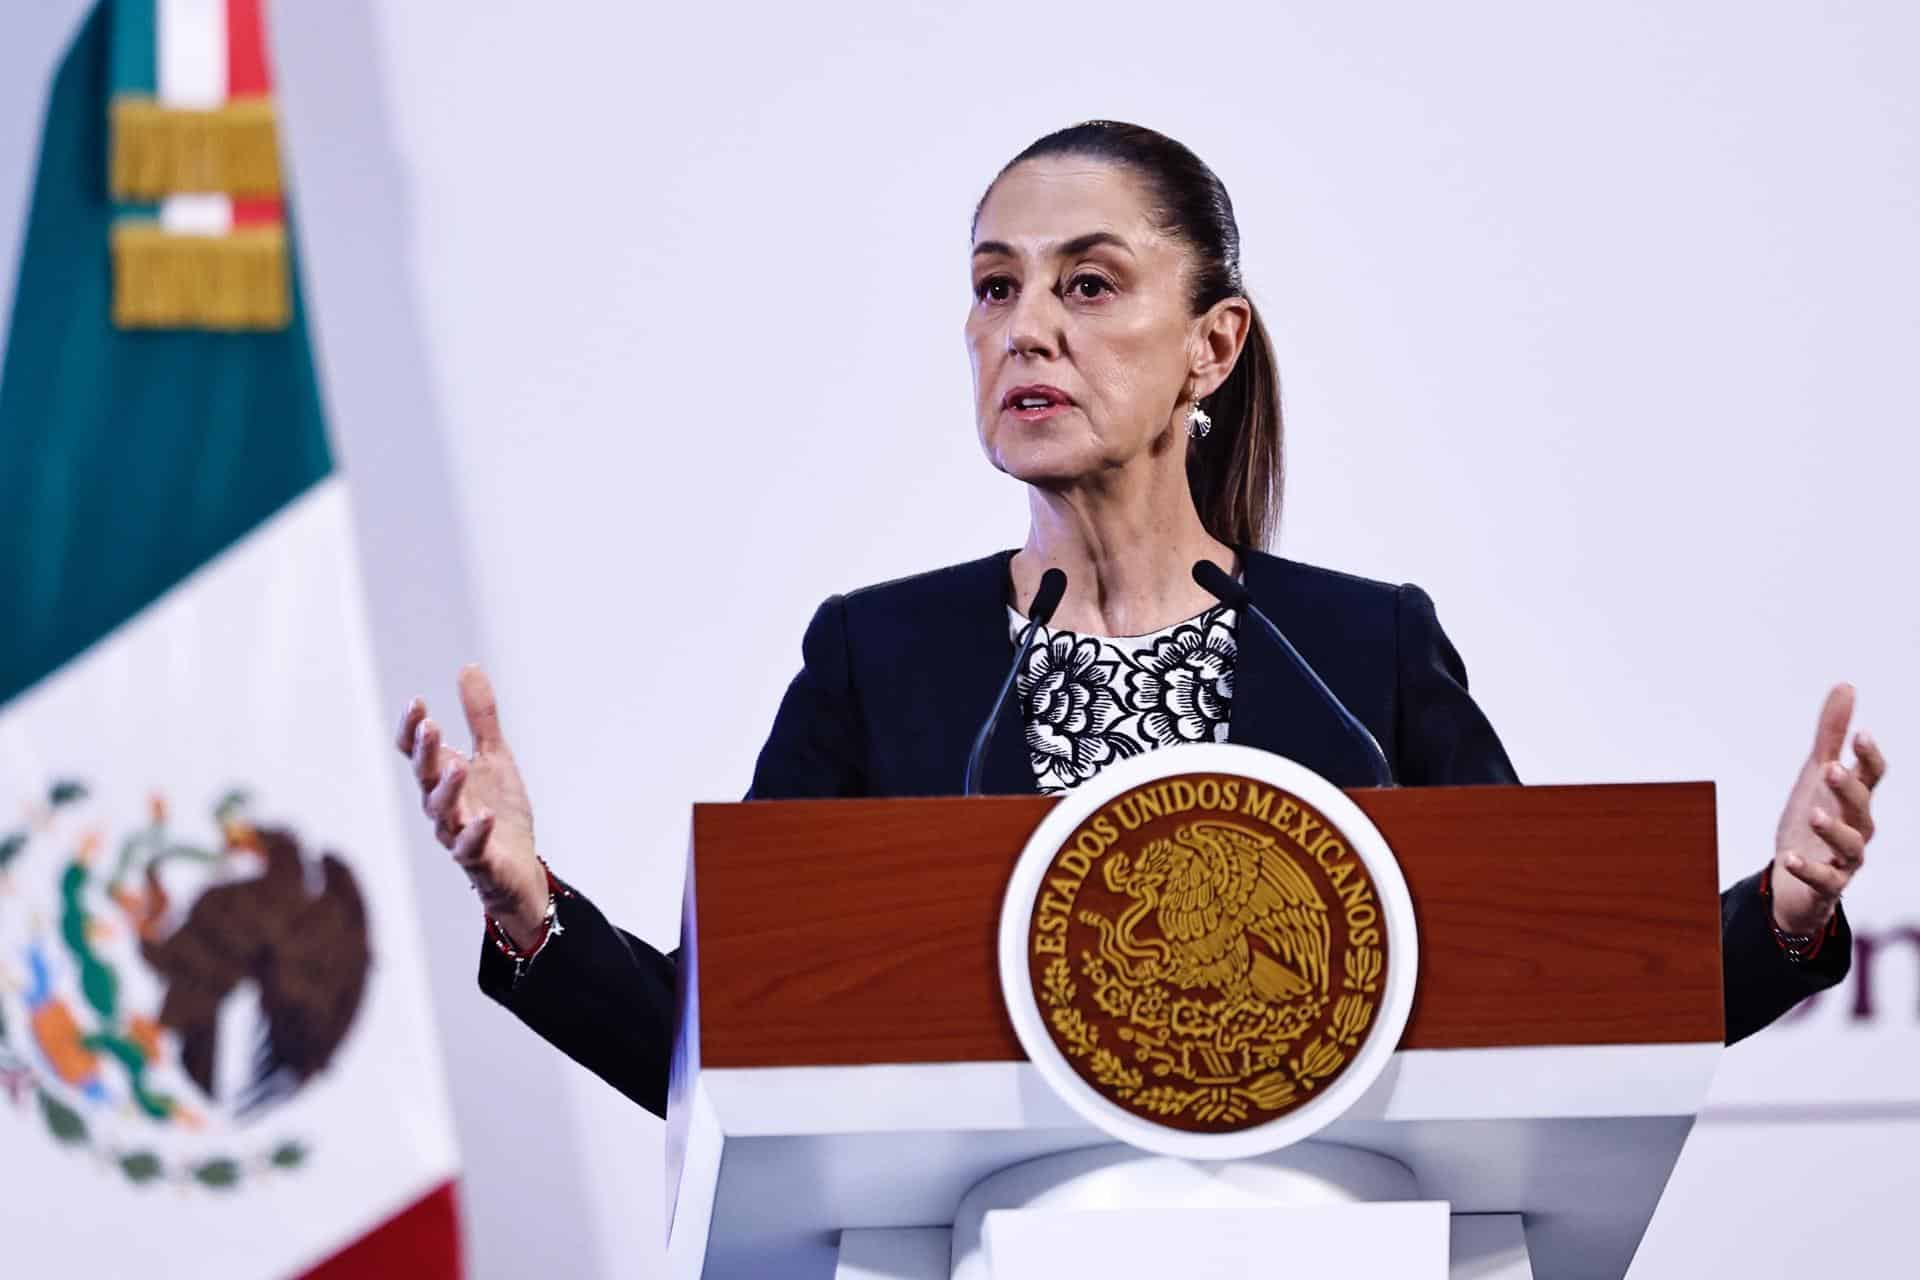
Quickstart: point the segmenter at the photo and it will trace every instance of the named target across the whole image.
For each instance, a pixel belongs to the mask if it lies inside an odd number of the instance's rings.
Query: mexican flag
[[[331,458],[302,307],[258,0],[104,0],[89,16],[54,78],[15,299],[0,364],[0,1211],[9,1276],[458,1276],[455,1142],[433,1025],[353,544],[350,495]]]

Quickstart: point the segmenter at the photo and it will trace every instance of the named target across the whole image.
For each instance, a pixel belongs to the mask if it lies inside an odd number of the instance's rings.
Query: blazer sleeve
[[[1732,1044],[1766,1027],[1808,996],[1838,984],[1848,975],[1854,941],[1842,907],[1837,909],[1833,924],[1813,959],[1796,963],[1789,959],[1772,934],[1771,903],[1764,890],[1770,867],[1738,881],[1721,894],[1726,1044]]]
[[[483,938],[479,974],[480,989],[545,1039],[650,1112],[664,1117],[676,1019],[677,951],[665,954],[607,920],[588,898],[569,886],[569,896],[555,908],[562,928],[516,976],[514,964]],[[862,795],[866,786],[865,743],[851,681],[845,599],[835,595],[819,607],[802,640],[803,667],[787,690],[758,760],[748,800]]]
[[[1469,695],[1464,663],[1440,627],[1432,601],[1422,589],[1409,585],[1398,588],[1399,692],[1396,710],[1396,775],[1404,785],[1514,784],[1519,780],[1489,721]],[[1807,996],[1841,982],[1848,972],[1853,943],[1843,912],[1813,960],[1795,964],[1780,947],[1771,933],[1770,906],[1761,892],[1763,872],[1737,882],[1721,894],[1725,1039],[1730,1045],[1765,1027]]]
[[[555,909],[560,928],[516,976],[515,965],[483,937],[479,970],[479,988],[542,1037],[648,1111],[665,1117],[669,1063],[675,1034],[677,953],[666,955],[610,922],[587,897],[573,890]]]

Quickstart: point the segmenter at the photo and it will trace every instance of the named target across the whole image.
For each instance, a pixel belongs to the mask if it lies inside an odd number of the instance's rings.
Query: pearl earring
[[[1187,429],[1191,438],[1197,440],[1204,439],[1212,429],[1212,421],[1210,416],[1195,402],[1190,408],[1187,420]]]

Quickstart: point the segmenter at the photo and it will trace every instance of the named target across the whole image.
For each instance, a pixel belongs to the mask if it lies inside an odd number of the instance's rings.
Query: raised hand
[[[1826,928],[1846,887],[1863,864],[1866,846],[1875,831],[1870,810],[1871,793],[1886,772],[1886,760],[1877,743],[1864,731],[1853,738],[1855,761],[1849,768],[1840,759],[1854,707],[1855,691],[1843,683],[1830,691],[1821,712],[1813,748],[1791,791],[1776,833],[1776,851],[1770,874],[1774,919],[1782,930],[1795,935],[1813,935]]]
[[[530,949],[541,936],[548,894],[545,870],[536,855],[530,803],[519,772],[502,733],[494,693],[486,674],[474,664],[459,673],[459,690],[473,745],[467,756],[445,744],[423,701],[415,697],[405,709],[395,744],[410,759],[425,813],[434,824],[435,835],[466,873],[488,913],[503,926],[516,946]]]

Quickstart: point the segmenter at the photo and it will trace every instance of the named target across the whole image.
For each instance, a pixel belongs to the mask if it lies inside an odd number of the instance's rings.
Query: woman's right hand
[[[489,916],[498,921],[518,948],[530,949],[542,935],[548,898],[547,873],[535,853],[531,807],[521,776],[501,732],[496,702],[490,681],[478,665],[469,665],[459,672],[459,690],[473,745],[468,756],[442,743],[439,729],[418,697],[405,708],[395,745],[410,759],[427,817],[433,822],[436,835],[468,877]]]

